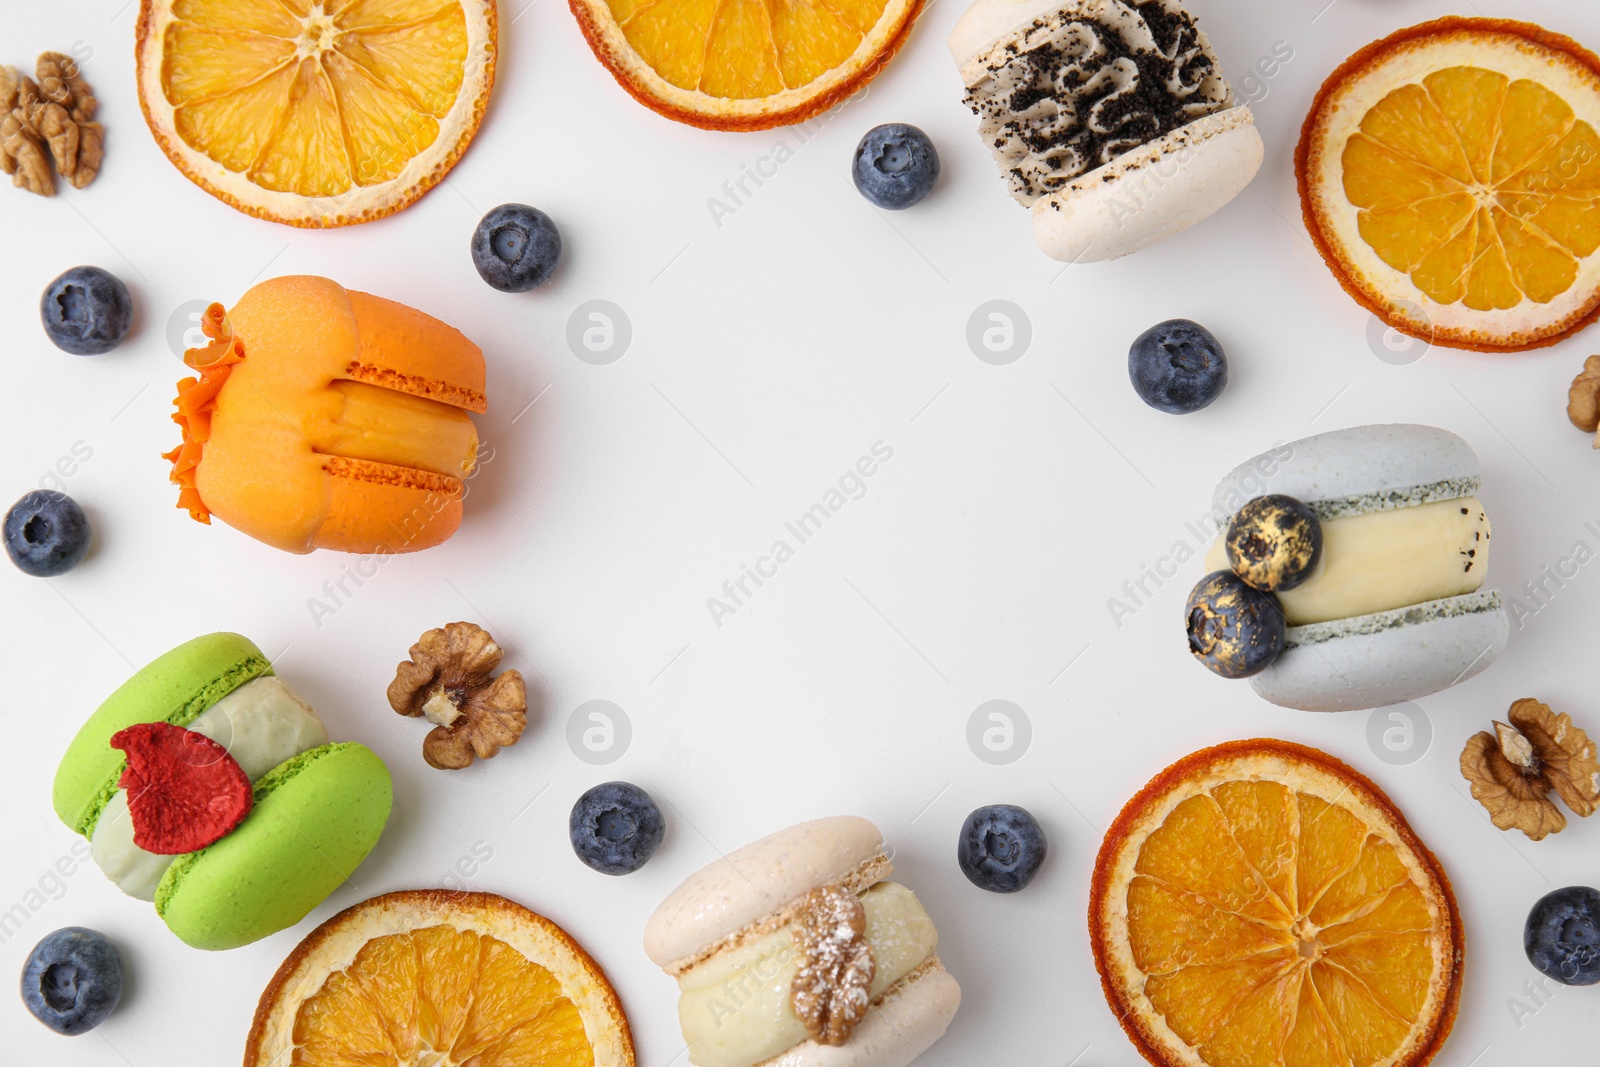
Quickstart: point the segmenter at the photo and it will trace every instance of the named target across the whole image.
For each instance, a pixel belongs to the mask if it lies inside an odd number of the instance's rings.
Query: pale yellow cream
[[[679,1017],[690,1061],[700,1067],[751,1067],[809,1039],[808,1031],[790,1007],[790,988],[801,959],[790,925],[720,954],[680,976]],[[876,964],[870,995],[875,999],[935,953],[938,938],[932,922],[913,892],[898,884],[882,881],[861,894],[866,921],[865,934]]]
[[[1478,591],[1487,570],[1490,528],[1483,505],[1474,496],[1323,521],[1323,548],[1319,563],[1310,578],[1300,586],[1277,594],[1289,624],[1298,626],[1371,614]],[[1208,572],[1229,569],[1223,539],[1216,540],[1204,559]]]

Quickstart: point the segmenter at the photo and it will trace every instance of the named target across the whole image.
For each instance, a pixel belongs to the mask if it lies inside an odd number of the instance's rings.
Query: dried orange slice
[[[1229,743],[1192,754],[1161,773],[1127,804],[1107,834],[1096,864],[1088,919],[1096,964],[1110,1005],[1141,1054],[1160,1067],[1418,1067],[1431,1059],[1451,1030],[1461,993],[1462,935],[1456,904],[1444,872],[1384,794],[1370,780],[1327,754],[1291,743],[1260,739]]]
[[[1397,330],[1446,346],[1487,351],[1514,351],[1554,344],[1594,321],[1600,310],[1600,58],[1569,39],[1530,24],[1491,19],[1450,17],[1403,30],[1360,50],[1323,84],[1304,126],[1295,163],[1305,219],[1311,235],[1343,288]]]
[[[669,118],[707,129],[756,130],[801,122],[835,105],[871,80],[900,48],[925,0],[569,0],[591,49],[634,98]]]
[[[333,917],[306,937],[282,965],[261,998],[247,1042],[244,1067],[353,1067],[357,1065],[468,1065],[478,1067],[630,1067],[634,1062],[631,1034],[616,994],[597,964],[557,925],[494,894],[441,891],[401,891],[365,901]]]
[[[497,34],[496,0],[142,0],[137,40],[139,93],[146,120],[160,145],[181,172],[214,196],[253,216],[303,227],[331,227],[369,221],[405,208],[443,178],[463,153],[480,125],[494,80]]]

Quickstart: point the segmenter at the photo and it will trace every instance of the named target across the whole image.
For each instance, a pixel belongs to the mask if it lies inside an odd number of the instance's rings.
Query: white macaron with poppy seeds
[[[1031,210],[1035,241],[1051,258],[1072,263],[1108,260],[1135,252],[1186,229],[1218,211],[1244,190],[1261,166],[1265,151],[1250,109],[1236,99],[1204,34],[1178,0],[977,0],[957,23],[948,43],[966,88],[966,99],[1015,199]]]

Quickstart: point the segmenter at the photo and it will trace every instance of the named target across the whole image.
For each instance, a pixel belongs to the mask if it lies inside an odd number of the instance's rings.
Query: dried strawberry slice
[[[127,792],[136,846],[159,855],[179,855],[206,847],[228,834],[247,816],[253,803],[250,779],[225,748],[204,735],[163,722],[138,724],[120,731],[110,739],[111,747],[126,752],[127,766],[118,784]]]

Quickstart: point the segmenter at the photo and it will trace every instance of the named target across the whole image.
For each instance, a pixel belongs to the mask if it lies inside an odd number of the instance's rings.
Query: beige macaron
[[[859,817],[839,816],[799,824],[737,850],[690,876],[660,904],[646,926],[644,945],[647,955],[680,983],[679,1016],[691,1063],[699,1067],[906,1067],[943,1034],[960,1003],[960,989],[936,956],[937,934],[923,906],[907,888],[885,880],[892,869],[879,828]]]

